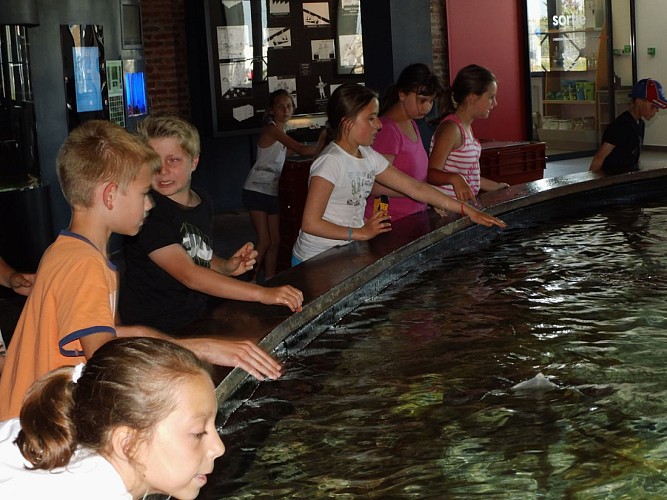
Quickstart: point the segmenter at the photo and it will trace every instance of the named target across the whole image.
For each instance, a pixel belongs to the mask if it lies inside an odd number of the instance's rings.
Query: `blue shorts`
[[[243,189],[242,192],[242,200],[246,209],[250,211],[258,211],[267,213],[269,215],[279,214],[280,210],[278,196],[274,196],[254,191]]]
[[[297,266],[298,265],[302,263],[303,261],[299,259],[293,254],[292,253],[291,260],[291,267]]]

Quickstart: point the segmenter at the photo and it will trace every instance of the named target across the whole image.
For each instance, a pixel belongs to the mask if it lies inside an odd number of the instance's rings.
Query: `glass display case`
[[[555,0],[547,2],[536,0],[528,0],[529,41],[532,99],[533,139],[546,142],[549,156],[593,151],[597,148],[601,124],[609,122],[609,111],[598,104],[598,96],[607,86],[608,77],[606,12],[604,0]]]

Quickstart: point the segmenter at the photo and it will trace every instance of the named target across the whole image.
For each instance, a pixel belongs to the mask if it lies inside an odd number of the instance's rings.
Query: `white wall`
[[[613,30],[613,48],[622,52],[624,45],[631,45],[631,33],[630,4],[628,0],[612,0]],[[630,54],[614,55],[614,71],[621,79],[622,86],[628,86],[632,85],[632,58]]]
[[[665,0],[636,0],[637,52],[638,79],[650,77],[660,81],[667,93],[667,32],[665,28],[665,10],[666,4]],[[644,144],[654,146],[667,146],[667,110],[661,110],[655,118],[647,123]],[[647,55],[648,47],[655,47],[656,55],[652,57]]]

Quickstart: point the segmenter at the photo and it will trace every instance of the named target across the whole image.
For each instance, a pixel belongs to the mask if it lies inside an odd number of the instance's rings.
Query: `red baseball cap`
[[[667,109],[667,100],[664,96],[662,86],[658,81],[648,78],[647,79],[643,79],[634,84],[630,96],[632,98],[640,98],[645,99],[658,108],[663,109]]]

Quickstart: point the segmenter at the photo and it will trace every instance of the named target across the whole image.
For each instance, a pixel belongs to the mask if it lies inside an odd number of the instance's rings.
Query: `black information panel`
[[[296,114],[315,114],[325,112],[327,100],[337,85],[348,82],[363,82],[363,60],[360,0],[309,1],[305,0],[208,0],[207,19],[214,127],[218,135],[244,133],[260,127],[270,92],[283,88],[291,93],[297,104]]]

